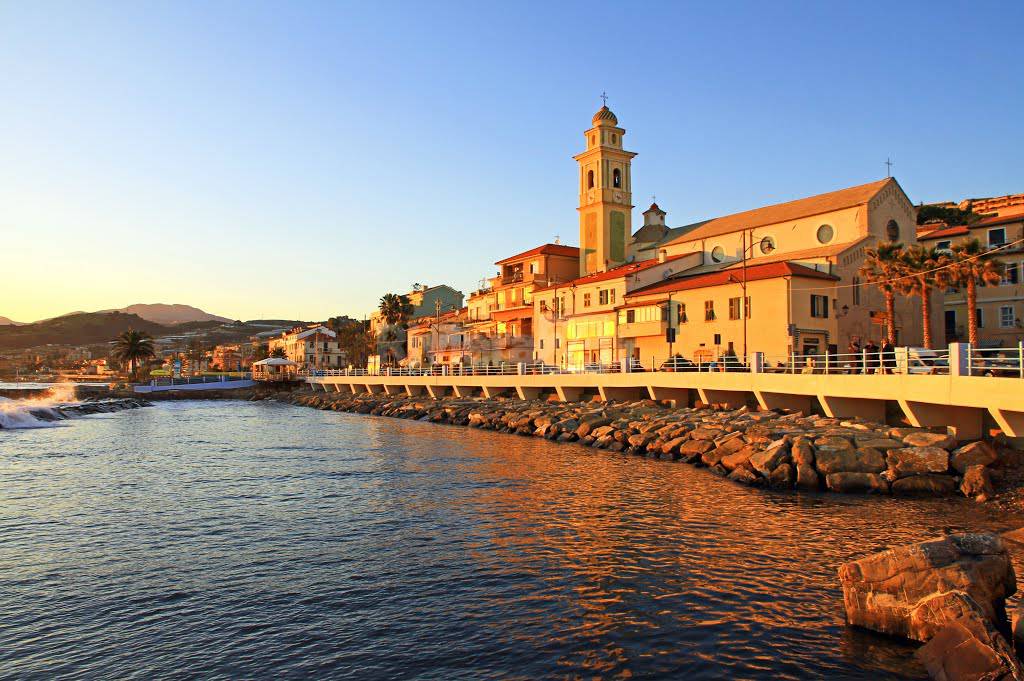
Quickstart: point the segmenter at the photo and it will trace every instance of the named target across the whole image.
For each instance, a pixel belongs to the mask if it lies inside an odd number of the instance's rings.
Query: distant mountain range
[[[211,314],[190,305],[156,303],[158,304],[133,304],[124,308],[101,310],[96,313],[111,313],[116,312],[135,315],[144,320],[164,325],[172,325],[193,322],[206,322],[210,321],[223,322],[233,321],[227,318]],[[29,324],[24,322],[17,322],[8,318],[0,316],[0,326],[10,325],[19,326]],[[53,318],[39,320],[36,324],[75,315],[88,314],[83,311],[75,311]]]

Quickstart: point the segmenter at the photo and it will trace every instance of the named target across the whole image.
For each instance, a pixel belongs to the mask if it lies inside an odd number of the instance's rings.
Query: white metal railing
[[[229,375],[207,376],[172,378],[151,379],[148,385],[155,386],[165,386],[228,382],[251,380],[252,376],[250,373],[247,372],[236,375]]]
[[[1024,343],[1018,342],[1017,347],[997,348],[978,348],[967,346],[967,373],[971,376],[988,376],[1010,378],[1024,378]]]
[[[957,355],[952,358],[950,349],[932,350],[910,347],[897,347],[884,351],[880,348],[864,349],[851,353],[795,353],[779,356],[753,353],[746,364],[734,355],[723,355],[716,359],[702,358],[692,360],[675,355],[662,361],[654,359],[646,367],[633,358],[611,363],[590,363],[556,365],[543,362],[483,364],[440,364],[419,368],[396,367],[382,368],[375,372],[362,368],[319,370],[308,374],[316,376],[476,376],[574,374],[612,374],[628,372],[748,372],[829,375],[883,374],[929,375],[958,375],[1019,378],[1024,379],[1024,343],[1004,348],[973,348],[968,344],[955,344]]]

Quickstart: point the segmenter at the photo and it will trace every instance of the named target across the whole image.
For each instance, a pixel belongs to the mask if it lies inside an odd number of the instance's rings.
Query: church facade
[[[631,162],[637,155],[623,148],[626,131],[606,105],[597,112],[585,134],[585,150],[574,157],[579,167],[579,278],[534,291],[534,360],[576,368],[591,364],[613,364],[629,358],[648,368],[676,354],[693,361],[713,361],[729,353],[741,357],[760,350],[771,358],[845,351],[851,342],[881,341],[885,327],[884,301],[879,289],[858,279],[866,250],[882,242],[916,243],[916,212],[897,180],[892,178],[676,227],[667,226],[667,212],[654,203],[643,214],[644,224],[633,233]],[[897,301],[895,320],[899,345],[920,345],[923,325],[919,301],[903,298]]]

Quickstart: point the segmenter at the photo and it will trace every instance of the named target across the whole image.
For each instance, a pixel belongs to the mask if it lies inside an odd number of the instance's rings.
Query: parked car
[[[697,371],[698,369],[697,365],[693,362],[683,357],[677,355],[668,359],[661,366],[659,370],[662,371],[672,372],[693,371]]]

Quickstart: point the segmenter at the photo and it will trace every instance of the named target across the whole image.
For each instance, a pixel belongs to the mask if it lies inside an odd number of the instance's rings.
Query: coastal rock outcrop
[[[919,641],[929,640],[942,622],[935,613],[954,613],[958,618],[968,609],[960,596],[949,596],[949,592],[958,592],[971,599],[985,618],[996,623],[1005,622],[1005,599],[1016,591],[1015,575],[1005,543],[995,534],[968,534],[952,535],[908,546],[891,549],[841,566],[839,572],[847,618],[850,624]]]

